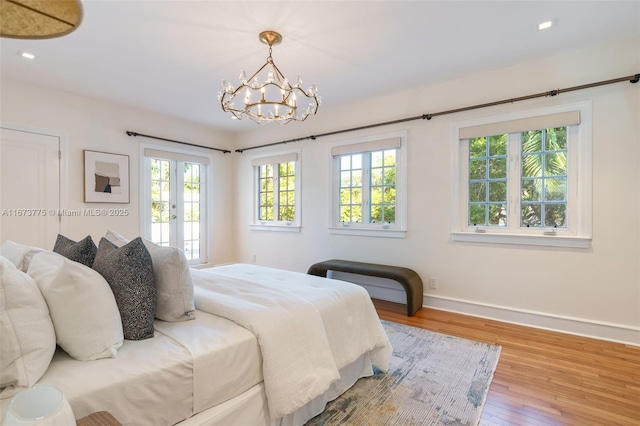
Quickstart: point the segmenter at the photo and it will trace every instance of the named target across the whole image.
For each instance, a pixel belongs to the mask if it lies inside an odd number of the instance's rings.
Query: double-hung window
[[[391,237],[403,237],[405,232],[406,192],[406,160],[404,150],[406,135],[405,131],[393,134],[363,138],[344,144],[333,146],[331,150],[333,162],[333,192],[331,214],[331,230],[335,233],[342,233]]]
[[[288,230],[295,231],[299,230],[300,224],[300,195],[300,188],[298,152],[292,152],[271,156],[252,159],[252,166],[254,170],[254,217],[252,229]]]
[[[454,150],[455,165],[454,188],[452,200],[452,240],[578,247],[588,247],[591,234],[591,104],[585,103],[555,107],[474,122],[457,123],[454,127],[457,138]]]
[[[176,247],[183,250],[190,265],[207,263],[207,249],[206,192],[209,158],[201,156],[144,147],[142,164],[141,205],[141,234],[158,245]]]

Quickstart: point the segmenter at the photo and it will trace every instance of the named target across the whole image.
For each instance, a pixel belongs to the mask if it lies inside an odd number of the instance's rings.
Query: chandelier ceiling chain
[[[274,122],[285,124],[291,121],[304,121],[308,116],[316,114],[321,101],[317,93],[317,88],[314,83],[306,90],[302,89],[302,77],[298,75],[296,82],[292,85],[275,64],[272,55],[272,46],[278,44],[282,41],[282,36],[274,31],[265,31],[259,34],[260,41],[269,46],[269,53],[264,65],[257,70],[248,80],[244,70],[241,71],[239,78],[241,84],[235,89],[227,80],[222,80],[222,91],[218,93],[218,99],[221,103],[223,111],[232,113],[231,118],[238,119],[248,118],[259,124]],[[236,96],[244,91],[244,96],[238,96],[241,105],[236,105]],[[309,103],[305,106],[300,106],[305,100]]]

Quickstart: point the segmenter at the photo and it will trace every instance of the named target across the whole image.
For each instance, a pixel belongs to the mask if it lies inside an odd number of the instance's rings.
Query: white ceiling
[[[257,39],[262,30],[275,30],[283,34],[283,42],[273,48],[273,59],[280,69],[291,81],[302,73],[305,87],[316,82],[323,102],[318,114],[334,106],[418,84],[429,84],[612,40],[640,35],[640,1],[291,1],[83,0],[84,12],[83,22],[75,32],[57,39],[35,40],[0,39],[0,69],[3,77],[53,87],[73,93],[127,104],[168,114],[229,131],[239,131],[255,127],[253,122],[232,120],[221,110],[217,97],[222,78],[236,85],[240,69],[252,73],[265,62],[269,49]],[[547,31],[538,31],[537,24],[550,19],[555,25]],[[37,59],[29,62],[19,55],[23,50],[35,54]]]

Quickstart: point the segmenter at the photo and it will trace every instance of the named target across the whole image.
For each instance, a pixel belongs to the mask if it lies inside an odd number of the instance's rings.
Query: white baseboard
[[[423,294],[423,306],[430,308],[479,317],[526,326],[598,339],[637,346],[640,346],[640,327],[635,327],[619,324],[595,321],[585,319],[511,308],[440,296]]]
[[[595,321],[586,319],[526,310],[428,294],[423,294],[423,306],[430,308],[484,318],[515,324],[576,335],[631,345],[640,346],[640,327],[636,327],[619,324]],[[328,277],[352,282],[360,285],[366,289],[372,298],[405,304],[407,303],[406,294],[400,284],[392,280],[341,272],[329,271]]]

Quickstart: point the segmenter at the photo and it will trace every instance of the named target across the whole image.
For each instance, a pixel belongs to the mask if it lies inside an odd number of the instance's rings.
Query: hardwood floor
[[[609,342],[532,328],[425,308],[420,309],[413,317],[406,316],[406,306],[390,302],[373,300],[381,319],[423,328],[442,333],[502,346],[500,358],[489,392],[480,425],[640,425],[640,347]]]

